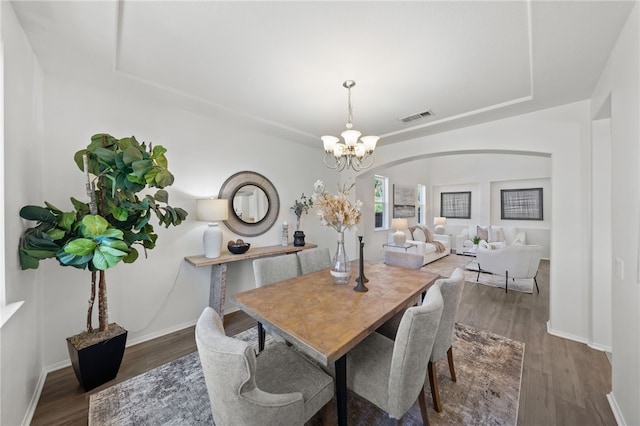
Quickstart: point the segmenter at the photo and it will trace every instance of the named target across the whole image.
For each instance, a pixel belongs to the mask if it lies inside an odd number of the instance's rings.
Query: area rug
[[[451,254],[423,267],[426,271],[437,273],[444,277],[449,277],[455,268],[459,267],[463,269],[465,276],[465,281],[505,289],[505,277],[488,273],[481,273],[478,280],[478,264],[474,257]],[[508,290],[517,291],[527,293],[533,293],[534,285],[533,279],[517,279],[515,280],[509,279]]]
[[[451,381],[446,360],[437,363],[443,413],[433,411],[429,386],[424,387],[431,425],[516,425],[524,351],[523,343],[457,323],[453,348],[458,382]],[[159,425],[214,425],[205,384],[197,352],[186,356],[99,392],[90,396],[88,426]],[[364,426],[389,424],[388,415],[368,402],[349,392],[348,405],[349,424]],[[422,425],[419,408],[416,402],[403,419],[403,425]],[[244,340],[253,342],[257,341],[255,329],[250,329],[238,336]],[[308,421],[307,426],[320,425],[318,417]]]

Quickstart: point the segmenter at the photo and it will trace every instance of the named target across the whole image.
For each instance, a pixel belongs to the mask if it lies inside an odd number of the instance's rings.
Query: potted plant
[[[293,210],[297,218],[296,221],[296,230],[294,233],[294,246],[305,246],[305,236],[304,232],[300,229],[300,225],[301,217],[303,213],[307,214],[310,208],[313,207],[313,200],[302,193],[299,200],[295,200],[293,205],[289,209]]]
[[[75,373],[83,388],[88,391],[116,377],[123,356],[127,331],[114,323],[108,324],[105,270],[121,263],[134,263],[140,254],[134,246],[138,245],[145,251],[155,248],[157,236],[150,222],[152,211],[163,226],[178,226],[188,216],[186,210],[168,205],[168,194],[164,189],[175,181],[167,167],[166,148],[139,143],[133,136],[119,139],[107,134],[95,134],[87,147],[75,153],[74,159],[78,167],[85,173],[88,203],[71,197],[72,210],[64,211],[45,201],[45,207],[29,205],[20,209],[20,216],[25,219],[36,221],[37,225],[24,230],[19,243],[19,258],[22,269],[36,269],[42,259],[56,258],[60,265],[89,270],[90,274],[90,298],[86,321],[87,330],[67,339],[70,357]],[[96,297],[96,283],[98,298],[98,329],[94,329],[92,324],[93,308]],[[154,195],[148,193],[139,197],[138,193],[149,188],[158,188]]]
[[[481,240],[482,239],[478,236],[474,236],[472,239],[473,244],[477,247],[477,246]]]

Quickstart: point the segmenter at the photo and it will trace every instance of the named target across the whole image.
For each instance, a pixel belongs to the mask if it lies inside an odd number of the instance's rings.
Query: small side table
[[[405,250],[405,253],[409,248],[416,247],[417,247],[417,244],[413,243],[405,243],[401,245],[398,245],[394,243],[385,243],[384,242],[383,247],[386,247],[401,248]]]

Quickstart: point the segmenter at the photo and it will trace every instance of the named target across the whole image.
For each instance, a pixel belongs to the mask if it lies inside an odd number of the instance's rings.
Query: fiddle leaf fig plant
[[[87,332],[93,332],[92,313],[96,291],[96,279],[99,274],[98,291],[98,309],[99,331],[107,331],[108,326],[105,270],[113,267],[121,262],[134,263],[139,256],[138,246],[145,252],[154,248],[158,237],[151,223],[152,213],[159,221],[159,225],[167,227],[180,225],[189,215],[184,209],[170,206],[168,193],[164,188],[173,184],[175,178],[168,169],[167,151],[163,146],[140,143],[133,136],[119,139],[107,134],[95,134],[87,147],[75,153],[74,158],[76,165],[85,174],[88,202],[71,197],[72,210],[64,211],[47,202],[42,206],[25,206],[20,211],[20,216],[24,219],[37,222],[36,226],[25,229],[19,243],[19,258],[22,269],[37,269],[42,259],[56,258],[60,265],[90,270],[91,274],[91,294],[87,316]],[[157,188],[155,194],[137,195],[142,191],[151,188]]]

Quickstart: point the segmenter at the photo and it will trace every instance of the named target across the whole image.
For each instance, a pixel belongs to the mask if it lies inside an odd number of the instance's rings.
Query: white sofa
[[[487,234],[485,235],[480,235],[482,240],[488,243],[502,243],[506,246],[513,245],[526,245],[526,237],[525,232],[515,227],[491,226],[471,225],[465,228],[456,236],[455,247],[457,254],[462,254],[464,250],[473,247],[473,238],[479,234]],[[483,238],[486,235],[487,239]]]
[[[410,247],[406,250],[401,247],[393,247],[393,233],[388,233],[388,245],[385,245],[385,250],[413,253],[422,255],[424,259],[423,264],[427,264],[446,256],[451,253],[451,237],[448,235],[433,234],[428,228],[420,226],[414,226],[409,229],[404,231],[407,236],[406,243],[415,245],[415,247]],[[444,247],[443,252],[438,252],[435,244],[426,241],[429,239],[440,242]]]

